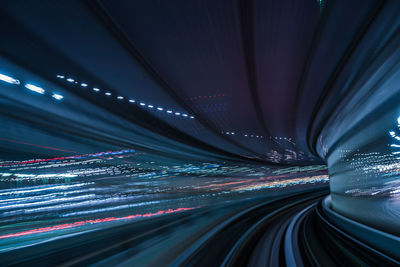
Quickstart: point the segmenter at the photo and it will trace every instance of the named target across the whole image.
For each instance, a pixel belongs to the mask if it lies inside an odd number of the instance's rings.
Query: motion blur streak
[[[159,211],[155,213],[151,213],[131,215],[123,217],[117,218],[112,217],[108,218],[90,220],[80,221],[72,223],[52,226],[48,227],[33,229],[26,231],[10,234],[0,236],[0,239],[12,237],[15,237],[27,235],[52,231],[81,226],[87,224],[94,224],[108,222],[117,221],[121,220],[136,219],[142,217],[150,217],[164,214],[168,214],[178,212],[191,210],[196,208],[179,208],[177,209],[172,209]]]
[[[224,1],[206,0],[142,1],[98,0],[15,0],[0,2],[0,26],[2,39],[0,43],[0,266],[73,266],[294,266],[400,266],[400,0],[246,0]]]

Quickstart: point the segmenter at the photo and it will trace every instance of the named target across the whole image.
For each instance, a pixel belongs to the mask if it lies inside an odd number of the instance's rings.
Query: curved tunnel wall
[[[398,5],[389,4],[384,7],[371,25],[349,61],[349,70],[356,75],[342,74],[343,90],[335,97],[341,99],[321,131],[316,145],[318,153],[328,164],[333,209],[348,217],[387,232],[399,235],[400,195],[400,108],[399,104],[400,96],[400,39],[399,30],[400,20],[394,14],[399,12]],[[391,24],[388,30],[378,26]],[[370,57],[364,57],[364,63],[360,58],[368,52]]]

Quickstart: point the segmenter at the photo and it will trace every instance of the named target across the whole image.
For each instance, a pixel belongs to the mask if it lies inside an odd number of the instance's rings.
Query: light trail
[[[117,221],[151,217],[160,215],[186,211],[195,209],[200,207],[194,207],[190,208],[182,208],[163,210],[153,213],[139,214],[122,217],[114,218],[116,217],[110,217],[101,219],[89,220],[79,221],[77,222],[58,225],[48,227],[38,228],[20,232],[2,235],[1,234],[0,239],[23,236],[34,234],[47,232],[59,230],[72,228],[89,224],[96,224],[100,223]]]

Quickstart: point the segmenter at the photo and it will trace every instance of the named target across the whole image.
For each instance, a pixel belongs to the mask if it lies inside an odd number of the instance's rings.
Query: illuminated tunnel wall
[[[333,97],[329,98],[334,102],[339,99],[338,103],[333,112],[326,121],[316,144],[319,155],[327,160],[330,177],[330,184],[333,208],[342,214],[366,224],[392,233],[400,234],[400,182],[399,178],[400,170],[400,65],[399,5],[392,2],[384,6],[363,35],[362,40],[349,58],[346,67],[337,78],[337,86],[341,87]]]

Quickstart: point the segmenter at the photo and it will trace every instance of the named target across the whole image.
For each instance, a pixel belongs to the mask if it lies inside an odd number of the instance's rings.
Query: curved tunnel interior
[[[16,1],[0,4],[1,43],[0,52],[0,255],[55,240],[63,239],[101,229],[113,230],[133,222],[138,224],[147,219],[163,220],[161,215],[182,216],[186,213],[200,214],[204,208],[217,219],[253,205],[263,197],[271,199],[309,191],[309,201],[315,190],[324,190],[329,186],[332,211],[348,219],[392,236],[397,241],[400,235],[400,15],[400,1],[352,0],[266,1],[262,0],[216,1],[118,1],[111,0],[63,1]],[[206,225],[204,217],[199,217],[193,225]],[[202,258],[199,248],[191,260]],[[186,263],[180,257],[173,260],[176,265]],[[192,234],[185,242],[192,242],[196,235]],[[149,263],[143,252],[142,263]],[[102,264],[114,264],[111,258]],[[288,266],[291,258],[285,258]]]

